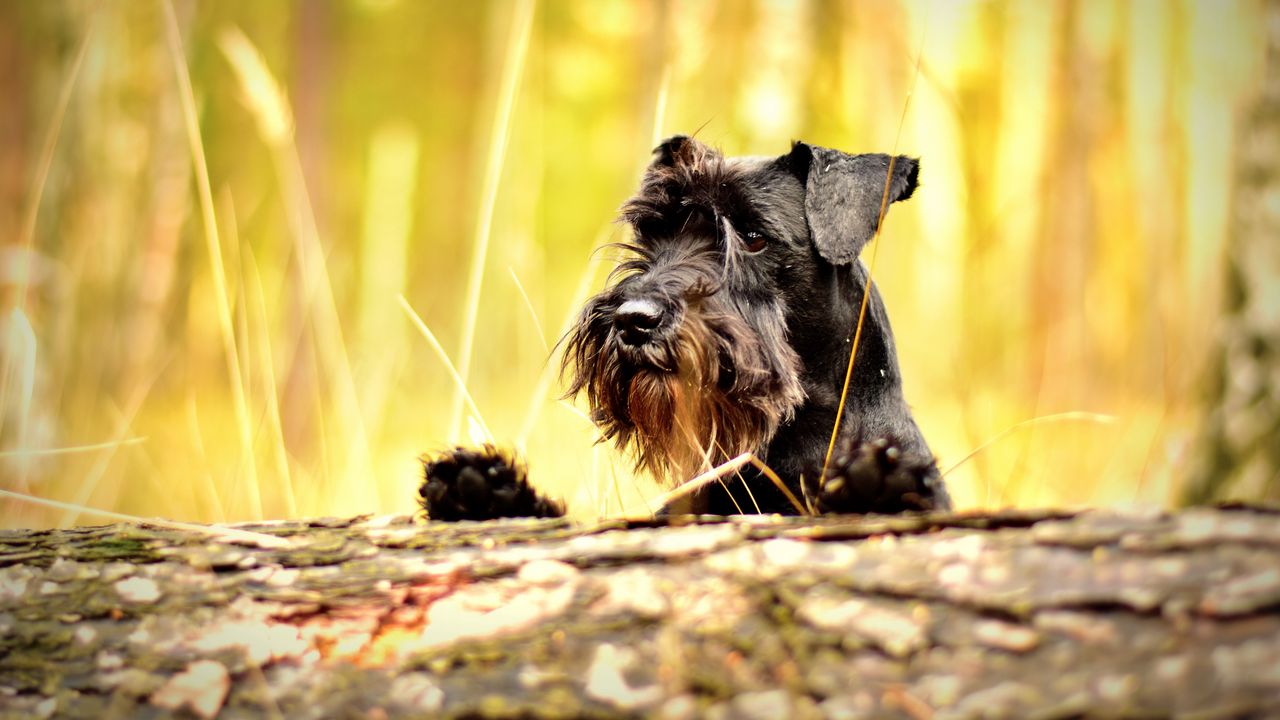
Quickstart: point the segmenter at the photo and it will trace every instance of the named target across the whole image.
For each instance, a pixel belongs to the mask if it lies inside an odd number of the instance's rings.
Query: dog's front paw
[[[892,438],[882,437],[870,440],[850,436],[839,442],[825,471],[817,470],[809,476],[819,478],[816,488],[807,488],[819,513],[893,513],[950,509],[950,501],[932,457],[905,451]]]
[[[515,517],[560,517],[564,515],[563,503],[540,496],[528,483],[527,469],[512,456],[491,445],[485,445],[478,449],[457,448],[432,456],[423,456],[424,480],[419,490],[418,501],[430,519],[443,521],[480,520]]]

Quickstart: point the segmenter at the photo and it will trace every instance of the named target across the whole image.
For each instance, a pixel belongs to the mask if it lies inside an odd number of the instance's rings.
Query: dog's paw
[[[818,469],[806,476],[817,478],[816,487],[808,483],[806,489],[819,513],[892,513],[951,509],[950,500],[932,457],[905,451],[892,438],[884,437],[867,440],[854,436],[839,441],[825,472]]]
[[[510,455],[488,444],[478,449],[457,448],[432,456],[423,456],[424,478],[418,494],[418,501],[430,519],[443,521],[482,520],[515,517],[560,517],[564,515],[563,503],[540,496],[528,483],[526,467]]]

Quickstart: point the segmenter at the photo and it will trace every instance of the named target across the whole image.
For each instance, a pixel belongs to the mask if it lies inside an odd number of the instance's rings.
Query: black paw
[[[883,437],[867,440],[855,436],[840,439],[824,474],[819,468],[805,477],[821,477],[816,483],[806,482],[806,490],[819,513],[892,513],[951,509],[951,503],[933,458],[922,454],[905,451],[891,438]]]
[[[423,456],[424,480],[419,490],[418,501],[430,519],[443,521],[482,520],[515,517],[559,517],[564,515],[563,503],[542,497],[528,484],[527,469],[512,456],[489,444],[477,449],[457,448],[432,456]]]

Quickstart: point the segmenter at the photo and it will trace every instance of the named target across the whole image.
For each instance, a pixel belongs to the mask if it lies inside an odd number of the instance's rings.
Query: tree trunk
[[[576,525],[564,520],[415,525],[406,518],[297,521],[203,530],[130,525],[0,533],[0,713],[7,717],[156,717],[175,713],[205,717],[865,717],[869,718],[1275,716],[1280,707],[1280,514],[1239,508],[1190,510],[1174,515],[1007,513],[986,516],[769,518]]]
[[[1194,504],[1229,498],[1280,500],[1280,1],[1272,0],[1267,4],[1266,55],[1262,90],[1242,123],[1235,161],[1234,213],[1225,256],[1225,299],[1222,323],[1213,339],[1208,384],[1208,413],[1188,479],[1186,500]]]

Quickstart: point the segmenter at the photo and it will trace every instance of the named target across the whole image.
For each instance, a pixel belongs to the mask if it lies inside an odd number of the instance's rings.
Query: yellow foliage
[[[63,502],[56,509],[0,500],[0,526],[91,522],[83,508],[201,521],[306,515],[412,512],[420,452],[476,437],[522,447],[538,485],[565,497],[577,516],[645,512],[658,491],[596,437],[581,407],[560,399],[553,345],[587,295],[599,289],[615,256],[600,248],[625,236],[612,214],[634,187],[656,137],[693,132],[731,154],[783,154],[793,138],[852,151],[893,151],[922,157],[922,188],[888,215],[875,271],[897,333],[909,401],[945,469],[959,506],[1169,503],[1178,489],[1180,459],[1197,427],[1199,369],[1218,311],[1219,256],[1230,215],[1234,119],[1255,91],[1263,22],[1255,2],[927,2],[530,0],[477,2],[189,3],[116,3],[0,3],[0,81],[9,124],[0,123],[0,379],[0,487]]]

